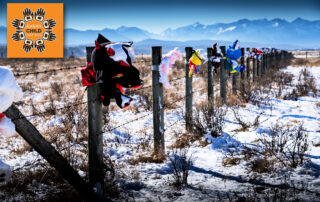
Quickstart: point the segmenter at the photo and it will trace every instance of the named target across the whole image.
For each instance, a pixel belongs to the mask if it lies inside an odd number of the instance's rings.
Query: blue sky
[[[0,25],[6,26],[6,3],[27,3],[25,2],[34,3],[64,3],[65,25],[66,28],[73,28],[82,30],[91,29],[116,28],[122,26],[133,26],[148,30],[148,31],[158,33],[168,28],[174,28],[199,22],[203,24],[213,24],[221,22],[230,22],[245,18],[252,19],[258,19],[265,18],[269,19],[278,18],[284,19],[291,21],[299,17],[310,20],[320,20],[320,0],[249,0],[245,1],[241,0],[165,0],[158,1],[154,0],[41,0],[0,0]]]

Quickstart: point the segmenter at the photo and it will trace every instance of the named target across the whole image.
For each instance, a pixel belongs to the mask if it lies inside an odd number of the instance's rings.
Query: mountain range
[[[204,44],[213,41],[228,44],[236,39],[240,40],[241,45],[248,44],[255,46],[262,46],[291,49],[302,48],[320,48],[320,20],[312,21],[298,18],[290,22],[283,19],[276,18],[271,20],[263,19],[253,20],[243,19],[229,23],[218,23],[209,25],[205,25],[198,22],[190,25],[179,27],[175,29],[169,28],[158,34],[154,33],[135,27],[130,27],[122,26],[116,29],[106,28],[102,30],[79,30],[68,28],[65,29],[64,36],[65,47],[72,47],[92,45],[99,32],[112,41],[133,41],[138,51],[148,53],[150,52],[150,47],[147,46],[156,44],[168,46],[188,46]],[[6,27],[1,26],[0,29],[0,44],[6,44]],[[206,44],[205,47],[209,47],[211,44]]]

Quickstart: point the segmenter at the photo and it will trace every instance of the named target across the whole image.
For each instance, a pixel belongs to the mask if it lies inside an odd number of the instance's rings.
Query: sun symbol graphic
[[[45,41],[53,41],[56,39],[56,35],[52,32],[52,27],[55,27],[56,23],[53,19],[46,20],[45,17],[45,13],[44,9],[40,8],[35,12],[31,12],[30,8],[26,8],[23,12],[24,19],[23,20],[15,19],[12,23],[12,24],[16,29],[16,33],[12,34],[12,39],[15,41],[24,41],[23,48],[24,52],[29,52],[32,48],[36,48],[39,52],[43,52],[45,49]],[[27,23],[34,21],[42,23],[43,28],[45,29],[42,35],[42,38],[37,39],[34,41],[30,39],[27,38],[24,29],[27,25]]]

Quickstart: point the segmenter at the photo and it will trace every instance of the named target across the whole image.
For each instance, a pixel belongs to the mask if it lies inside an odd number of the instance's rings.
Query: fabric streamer
[[[15,126],[10,119],[3,114],[3,112],[9,108],[15,100],[16,101],[17,101],[21,99],[22,95],[22,90],[16,82],[13,73],[8,69],[4,67],[0,67],[0,135],[10,136],[16,133],[15,128]],[[0,183],[2,182],[6,182],[11,178],[12,174],[10,166],[6,164],[0,160]]]
[[[229,71],[229,73],[243,72],[245,70],[245,66],[243,64],[241,65],[238,64],[238,60],[241,58],[242,52],[239,46],[239,42],[237,39],[233,44],[233,45],[228,47],[227,52],[225,56],[225,58],[227,61],[229,65],[229,69],[227,66],[227,68]]]
[[[160,75],[159,82],[162,83],[165,88],[170,88],[172,87],[169,82],[168,77],[168,75],[170,68],[173,68],[173,66],[177,60],[182,60],[182,55],[178,48],[179,47],[177,47],[170,51],[162,57],[160,65],[160,69],[159,71]]]
[[[91,60],[92,64],[88,63],[87,66],[82,69],[81,70],[83,80],[83,86],[90,85],[96,83],[100,83],[101,88],[101,92],[100,97],[104,106],[109,106],[110,100],[114,98],[118,106],[122,109],[128,107],[133,100],[131,97],[124,95],[126,89],[135,89],[141,87],[143,84],[143,80],[140,79],[140,73],[138,69],[134,66],[132,61],[135,59],[134,52],[132,46],[133,42],[112,42],[100,34],[98,34],[98,37],[95,41],[95,48],[92,53]]]
[[[9,118],[5,117],[2,113],[10,107],[14,101],[17,101],[21,99],[22,95],[22,90],[16,82],[13,73],[8,69],[4,67],[0,67],[0,134],[3,135],[10,136],[14,134],[15,133],[15,129],[14,125]]]
[[[193,52],[189,60],[189,77],[190,77],[194,74],[192,73],[197,74],[200,70],[200,66],[201,64],[206,62],[207,60],[206,54],[205,53],[203,49],[198,49],[194,51]]]

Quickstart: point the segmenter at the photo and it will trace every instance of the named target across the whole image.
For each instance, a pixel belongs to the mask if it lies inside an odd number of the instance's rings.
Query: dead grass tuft
[[[138,165],[140,163],[163,163],[166,158],[164,157],[166,156],[150,155],[146,154],[142,154],[138,156],[139,157],[129,159],[128,162],[129,164],[134,165]]]

